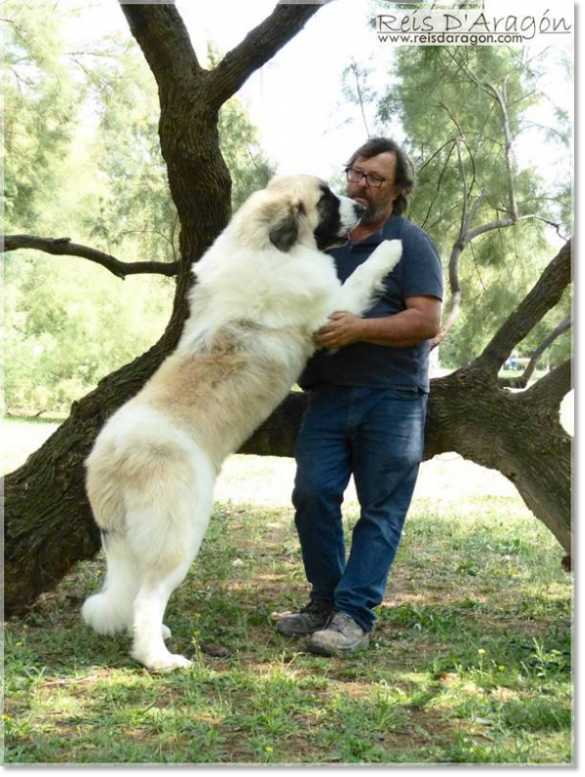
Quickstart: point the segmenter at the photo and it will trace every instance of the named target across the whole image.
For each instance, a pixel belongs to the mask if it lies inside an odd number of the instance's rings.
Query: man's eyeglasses
[[[379,176],[373,173],[365,173],[359,170],[349,167],[345,169],[346,176],[348,181],[354,183],[358,183],[365,178],[367,185],[373,188],[380,188],[386,180],[386,179]]]

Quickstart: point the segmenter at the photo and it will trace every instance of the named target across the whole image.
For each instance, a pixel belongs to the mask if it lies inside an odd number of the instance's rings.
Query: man
[[[340,279],[345,280],[384,239],[401,239],[403,247],[402,259],[385,280],[385,293],[363,318],[337,310],[314,338],[320,349],[307,366],[298,383],[309,392],[309,402],[296,445],[297,471],[293,496],[295,518],[307,580],[311,585],[310,603],[298,613],[285,613],[276,627],[283,636],[309,635],[308,651],[325,655],[347,654],[366,646],[376,619],[372,609],[382,601],[389,571],[397,550],[423,452],[425,419],[429,387],[428,367],[429,341],[439,329],[443,288],[440,260],[427,234],[402,216],[414,184],[411,164],[399,146],[388,138],[372,138],[353,154],[346,169],[348,196],[363,204],[367,210],[345,246],[332,252]],[[346,563],[341,508],[344,492],[353,473],[361,511],[352,536],[351,551]]]

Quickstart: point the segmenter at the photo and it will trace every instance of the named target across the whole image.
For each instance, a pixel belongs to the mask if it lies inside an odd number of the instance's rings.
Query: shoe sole
[[[314,654],[329,657],[348,655],[359,651],[366,648],[369,644],[369,636],[366,638],[361,639],[358,643],[348,647],[336,648],[327,648],[317,643],[313,643],[309,642],[306,648],[307,651]]]
[[[284,637],[288,637],[309,636],[314,633],[324,628],[324,624],[310,631],[304,630],[291,630],[286,632],[279,629],[277,625],[276,629],[277,633]]]

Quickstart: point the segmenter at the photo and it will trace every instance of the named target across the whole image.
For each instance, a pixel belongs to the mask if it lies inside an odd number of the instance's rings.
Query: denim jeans
[[[300,540],[306,576],[312,587],[311,598],[329,599],[336,610],[346,613],[368,632],[373,628],[376,616],[371,610],[383,600],[390,568],[395,556],[414,489],[424,446],[424,429],[428,396],[423,392],[398,389],[323,385],[312,390],[297,442],[296,456],[297,468],[293,498],[296,526]],[[341,507],[345,490],[352,473],[361,510],[353,531],[350,553],[346,563]]]

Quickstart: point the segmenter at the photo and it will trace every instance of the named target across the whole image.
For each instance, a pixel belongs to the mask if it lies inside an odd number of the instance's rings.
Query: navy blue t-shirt
[[[382,240],[400,239],[402,243],[402,255],[400,261],[384,280],[385,291],[372,308],[364,314],[364,318],[375,318],[393,315],[406,309],[405,298],[422,295],[443,298],[443,282],[440,259],[432,242],[424,231],[401,216],[392,215],[381,229],[357,244],[349,244],[331,251],[340,280],[345,281],[354,270],[369,257]],[[298,382],[303,389],[311,389],[320,384],[373,387],[388,387],[429,392],[429,340],[413,346],[397,347],[358,342],[341,348],[333,354],[322,348],[310,359]]]

